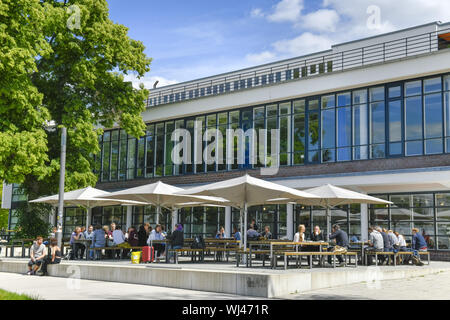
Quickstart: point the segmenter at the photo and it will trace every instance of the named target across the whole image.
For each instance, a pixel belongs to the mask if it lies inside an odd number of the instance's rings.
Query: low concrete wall
[[[50,265],[48,269],[49,275],[58,277],[148,285],[196,290],[268,298],[283,296],[290,294],[357,283],[409,278],[446,271],[450,271],[450,266],[432,266],[416,267],[412,266],[382,267],[340,268],[332,271],[326,270],[290,270],[286,272],[262,272],[246,270],[213,270],[191,269],[161,267],[129,266],[106,264],[76,264],[62,263],[58,265]],[[26,273],[26,260],[12,260],[0,261],[0,272],[21,273]]]

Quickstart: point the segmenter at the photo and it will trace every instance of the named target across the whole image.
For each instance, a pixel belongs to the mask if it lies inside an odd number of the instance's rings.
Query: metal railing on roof
[[[422,34],[340,52],[317,56],[301,57],[297,59],[291,59],[289,63],[279,64],[274,63],[267,66],[257,67],[199,80],[172,85],[166,89],[164,88],[154,90],[146,101],[147,108],[159,105],[173,103],[247,89],[264,86],[276,83],[315,76],[327,73],[337,72],[378,63],[382,63],[418,55],[429,53],[440,50],[439,36],[450,32],[450,28]]]

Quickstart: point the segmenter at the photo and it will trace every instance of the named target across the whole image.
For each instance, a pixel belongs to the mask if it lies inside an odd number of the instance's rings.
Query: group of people
[[[273,236],[270,230],[270,226],[265,226],[263,231],[260,233],[258,230],[258,225],[254,219],[253,219],[248,227],[247,234],[247,239],[250,240],[256,240],[260,239],[269,240],[273,239]],[[239,232],[239,236],[240,238],[240,234]]]
[[[396,252],[401,251],[405,252],[412,251],[414,256],[406,256],[404,263],[407,264],[411,258],[418,264],[422,264],[419,257],[418,252],[426,252],[428,249],[426,240],[416,227],[412,229],[412,237],[411,248],[408,249],[404,236],[395,231],[385,229],[378,226],[373,226],[369,228],[369,245],[365,250],[368,252]],[[380,263],[383,264],[387,263],[387,257],[383,255],[380,255]],[[373,263],[373,258],[370,254],[368,261],[368,264]]]
[[[153,244],[152,241],[169,239],[174,249],[183,247],[183,228],[181,224],[177,224],[176,229],[172,234],[168,235],[165,231],[164,226],[157,224],[153,229],[149,223],[142,224],[138,230],[133,226],[128,228],[127,232],[122,231],[120,227],[114,222],[109,226],[102,226],[98,224],[94,226],[90,225],[86,231],[84,227],[76,227],[70,238],[70,243],[72,251],[71,258],[76,260],[83,259],[84,254],[87,245],[91,248],[88,253],[91,260],[101,260],[102,250],[91,250],[96,248],[113,247],[123,248],[134,247],[143,247],[149,245],[153,245],[157,259],[165,255],[165,244],[161,243],[157,243]],[[129,254],[129,250],[111,250],[106,252],[107,258],[120,257],[121,251],[125,255]],[[77,241],[79,240],[87,240],[85,241]]]
[[[38,275],[43,276],[47,275],[47,266],[50,264],[59,264],[61,261],[61,249],[58,247],[56,238],[51,238],[49,244],[48,250],[45,245],[42,237],[37,237],[30,249],[30,260],[28,264],[28,275]]]

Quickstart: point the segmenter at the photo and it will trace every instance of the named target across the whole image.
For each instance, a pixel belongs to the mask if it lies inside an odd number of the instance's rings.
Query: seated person
[[[336,224],[332,226],[332,232],[329,236],[329,240],[334,240],[337,246],[344,247],[342,248],[348,249],[349,244],[348,237],[347,233],[345,231],[341,230],[340,225]],[[340,265],[342,265],[343,264],[343,260],[342,255],[337,255],[336,257],[338,260]],[[328,263],[331,264],[331,262],[332,256],[328,256]],[[330,248],[327,250],[331,251],[335,248]]]
[[[226,236],[225,232],[224,227],[220,227],[219,231],[217,233],[215,238],[218,239],[222,239],[226,238]]]
[[[247,232],[247,240],[250,241],[258,240],[261,235],[254,229],[254,225],[250,225],[250,226]]]
[[[48,275],[47,268],[48,264],[59,264],[61,261],[61,250],[57,245],[57,239],[53,238],[51,239],[50,240],[50,246],[48,254],[43,260],[39,276],[46,276]]]
[[[234,227],[233,230],[233,238],[238,241],[241,240],[241,233],[238,231],[236,227]]]
[[[100,224],[97,224],[94,229],[95,229],[94,232],[92,240],[92,248],[102,248],[106,246],[106,236],[105,231]],[[102,256],[102,250],[93,250],[95,253],[93,259],[98,260],[100,260]]]
[[[162,233],[162,229],[160,224],[157,224],[155,228],[151,232],[146,244],[151,245],[153,240],[163,240],[165,239],[163,234]],[[161,243],[154,243],[153,246],[156,253],[157,258],[159,258],[162,254],[164,257],[165,253],[165,244]]]
[[[383,238],[380,232],[377,231],[375,227],[369,227],[368,232],[369,230],[369,247],[365,248],[367,260],[368,265],[372,264],[373,260],[373,256],[371,255],[367,255],[367,253],[371,253],[376,251],[378,252],[382,252],[384,248]]]
[[[27,274],[30,275],[35,275],[37,270],[38,270],[47,254],[47,250],[44,244],[43,243],[43,238],[41,237],[37,237],[35,242],[33,244],[30,251],[30,258],[31,258],[28,264],[28,268],[29,270]]]
[[[298,231],[295,235],[294,238],[294,242],[304,242],[306,240],[305,233],[305,229],[306,231],[305,225],[301,224],[298,227]]]
[[[179,224],[177,224],[176,227],[175,231],[171,234],[167,236],[167,239],[171,241],[170,244],[170,248],[173,249],[179,249],[183,248],[184,242],[184,236],[183,227],[181,223]]]
[[[270,233],[270,228],[269,226],[265,226],[264,231],[261,236],[264,237],[265,240],[271,240],[273,237],[271,231]]]

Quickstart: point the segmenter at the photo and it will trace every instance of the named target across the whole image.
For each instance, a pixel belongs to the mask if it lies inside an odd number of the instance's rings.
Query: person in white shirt
[[[305,231],[306,229],[304,225],[302,224],[301,223],[298,227],[298,231],[295,235],[294,238],[294,242],[304,242],[306,240],[305,237]]]
[[[404,235],[399,234],[398,232],[394,232],[394,233],[397,237],[398,241],[399,251],[408,251],[406,242],[403,236]]]

